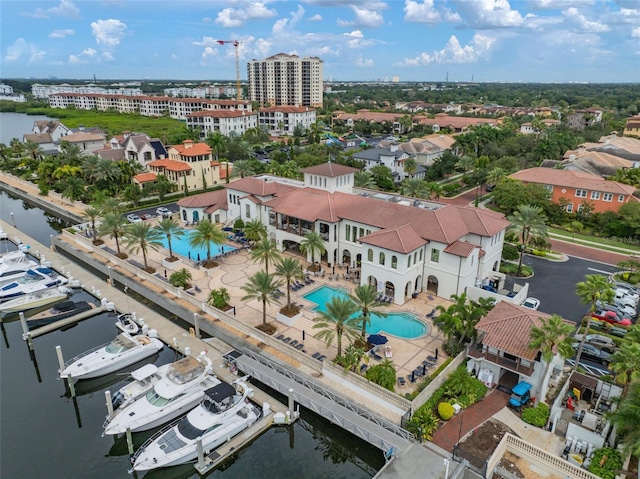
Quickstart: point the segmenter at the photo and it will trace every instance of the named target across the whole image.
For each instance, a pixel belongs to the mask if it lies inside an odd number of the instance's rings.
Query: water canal
[[[124,375],[116,374],[77,384],[77,398],[71,398],[62,382],[56,379],[58,366],[54,346],[60,345],[66,358],[112,339],[116,332],[113,320],[104,313],[65,331],[58,331],[38,338],[35,342],[35,360],[31,359],[24,341],[19,321],[2,323],[0,358],[0,477],[8,479],[38,478],[57,479],[124,478],[133,477],[149,479],[199,478],[192,465],[182,466],[131,476],[126,472],[130,468],[125,441],[110,437],[101,437],[102,425],[106,412],[104,392],[107,388],[114,391],[125,383]],[[381,452],[321,418],[303,410],[301,420],[289,428],[272,428],[221,468],[209,474],[207,478],[351,478],[355,479],[371,477],[385,463]],[[57,234],[64,223],[21,201],[0,193],[0,218],[2,224],[15,222],[16,227],[44,244],[49,244],[50,235]],[[175,360],[174,352],[166,347],[154,359],[158,366]],[[153,431],[134,435],[134,442],[139,446]],[[78,293],[73,300],[91,299],[88,293]],[[6,250],[7,244],[0,244],[1,253]],[[126,311],[127,305],[116,305]]]

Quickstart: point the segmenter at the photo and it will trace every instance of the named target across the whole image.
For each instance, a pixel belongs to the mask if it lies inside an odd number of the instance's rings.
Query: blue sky
[[[324,62],[324,80],[391,80],[395,75],[402,81],[443,81],[448,74],[449,81],[570,82],[640,82],[640,0],[317,0],[248,2],[241,0],[134,0],[77,0],[21,1],[0,0],[0,73],[3,78],[56,76],[60,78],[139,79],[235,79],[234,46],[216,44],[216,40],[240,40],[240,77],[246,80],[246,61],[282,52],[304,56],[319,56]]]

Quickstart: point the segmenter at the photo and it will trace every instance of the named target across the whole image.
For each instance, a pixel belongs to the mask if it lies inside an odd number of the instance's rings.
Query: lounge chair
[[[426,359],[428,359],[426,360],[433,363],[437,362],[437,358],[434,356],[429,355]]]
[[[410,375],[412,374],[408,375],[407,376],[407,380],[412,383],[413,383],[417,380],[416,379],[415,375]]]
[[[315,352],[312,356],[314,359],[318,359],[321,355],[319,352]]]
[[[279,334],[276,338],[276,339],[280,340],[284,339],[284,335],[283,334]]]
[[[401,387],[406,385],[406,382],[404,377],[398,377],[397,379],[399,387],[400,385]]]
[[[298,343],[298,341],[297,340],[293,340],[290,344],[290,346],[291,346],[295,347]]]
[[[368,365],[366,364],[361,364],[360,369],[360,373],[362,373],[366,372],[366,371],[368,367]]]
[[[291,338],[289,337],[285,337],[287,338],[283,339],[283,343],[284,342],[288,344],[291,340]]]
[[[299,350],[303,350],[304,346],[304,344],[302,343],[298,343],[295,347],[295,349]]]
[[[322,361],[327,358],[326,357],[325,355],[324,355],[322,355],[316,359],[320,360],[318,361]]]
[[[382,356],[381,356],[374,352],[373,354],[373,358],[377,361],[381,361],[382,360]]]

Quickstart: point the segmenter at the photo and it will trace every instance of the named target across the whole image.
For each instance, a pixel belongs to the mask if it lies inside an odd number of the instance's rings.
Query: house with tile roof
[[[122,147],[125,152],[125,156],[127,160],[138,163],[144,168],[149,162],[161,159],[169,158],[169,154],[165,146],[159,138],[151,138],[145,134],[126,134]]]
[[[60,141],[65,141],[78,147],[82,155],[90,155],[95,154],[96,151],[104,148],[107,142],[103,133],[97,133],[82,131],[68,134]]]
[[[626,119],[625,127],[623,131],[623,136],[627,137],[631,137],[631,136],[640,138],[640,114]]]
[[[329,265],[345,264],[359,270],[361,284],[370,284],[399,304],[403,304],[416,292],[427,291],[448,298],[453,294],[459,294],[499,269],[505,230],[509,223],[503,215],[489,210],[434,203],[411,202],[392,195],[376,197],[353,194],[353,176],[357,169],[331,163],[304,168],[304,182],[265,175],[244,178],[225,186],[227,197],[226,223],[230,224],[240,217],[245,222],[257,219],[265,224],[269,236],[281,250],[297,251],[306,234],[311,231],[319,233],[324,240],[326,251],[321,259]],[[183,205],[180,212],[182,220],[191,221],[194,209]]]
[[[40,135],[40,134],[49,135],[52,143],[55,143],[67,135],[71,133],[71,130],[59,121],[57,120],[39,120],[34,122],[32,132],[33,134]]]
[[[211,147],[205,143],[196,143],[192,140],[185,140],[182,145],[175,145],[168,148],[168,158],[147,162],[150,173],[163,174],[172,182],[176,184],[178,191],[188,191],[202,189],[208,186],[214,186],[221,183],[220,174],[221,166],[219,162],[214,161]]]
[[[410,141],[398,144],[398,149],[404,151],[410,155],[415,157],[416,162],[420,165],[431,166],[435,160],[443,155],[446,151],[450,151],[455,142],[455,138],[449,135],[439,134],[433,134],[420,138],[412,138]]]
[[[613,181],[606,180],[599,176],[581,171],[555,169],[538,167],[522,170],[512,174],[508,177],[527,183],[533,183],[542,185],[551,192],[551,200],[559,204],[566,204],[565,208],[568,213],[579,211],[583,208],[583,202],[588,202],[596,213],[607,211],[617,212],[622,205],[628,202],[639,200],[634,195],[636,189],[632,186]]]
[[[489,386],[502,384],[511,387],[522,380],[532,384],[531,397],[544,398],[548,388],[550,377],[543,377],[546,365],[540,350],[529,348],[531,328],[542,326],[542,321],[550,317],[550,315],[505,301],[501,301],[483,318],[475,326],[478,336],[478,344],[468,348],[468,358],[467,369],[471,371],[475,370],[476,376]],[[552,372],[555,368],[562,369],[565,360],[557,353],[552,359],[549,371]]]
[[[405,179],[407,175],[404,170],[404,161],[412,155],[398,148],[397,144],[392,144],[387,148],[371,148],[356,152],[352,156],[353,159],[360,161],[364,163],[365,170],[369,171],[376,166],[385,166],[390,169],[395,182],[398,183]],[[424,178],[424,172],[422,169],[422,174]]]

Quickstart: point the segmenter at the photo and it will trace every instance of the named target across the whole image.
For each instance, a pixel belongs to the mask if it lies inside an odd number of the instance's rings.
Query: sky
[[[83,0],[0,0],[0,77],[5,78],[28,78],[115,79],[235,80],[235,48],[230,44],[219,45],[216,40],[237,41],[241,79],[247,80],[247,61],[281,53],[320,57],[325,81],[390,81],[396,76],[401,81],[502,82],[640,82],[640,0],[315,0],[250,2],[242,0]]]

